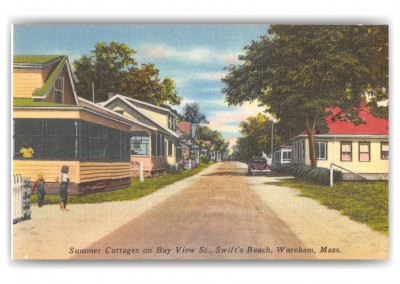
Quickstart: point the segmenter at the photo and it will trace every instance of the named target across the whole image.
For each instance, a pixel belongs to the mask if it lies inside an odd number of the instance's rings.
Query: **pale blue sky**
[[[254,115],[263,109],[255,107],[256,104],[246,104],[241,107],[228,107],[224,102],[225,96],[220,92],[223,85],[220,79],[225,75],[224,67],[230,64],[238,63],[237,56],[243,52],[243,47],[267,32],[267,25],[255,24],[228,25],[206,24],[173,24],[99,25],[14,25],[14,55],[68,55],[71,60],[76,59],[85,54],[90,54],[96,43],[114,41],[123,42],[136,51],[135,57],[138,63],[154,63],[160,71],[162,77],[168,76],[176,81],[179,94],[184,100],[178,110],[186,103],[196,101],[200,103],[201,110],[205,113],[210,122],[210,127],[221,131],[224,137],[230,140],[239,136],[238,127],[239,122],[250,116]]]

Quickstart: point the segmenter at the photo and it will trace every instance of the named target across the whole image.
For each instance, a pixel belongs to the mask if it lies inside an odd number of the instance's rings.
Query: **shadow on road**
[[[222,172],[218,172],[207,174],[201,175],[204,176],[246,176],[247,172],[237,171],[220,171]]]

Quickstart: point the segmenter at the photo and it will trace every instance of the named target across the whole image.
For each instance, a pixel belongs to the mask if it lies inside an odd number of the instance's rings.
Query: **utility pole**
[[[94,104],[94,82],[92,82],[92,101]]]
[[[274,122],[272,119],[271,123],[272,121],[271,130],[271,165],[273,162],[273,132]]]

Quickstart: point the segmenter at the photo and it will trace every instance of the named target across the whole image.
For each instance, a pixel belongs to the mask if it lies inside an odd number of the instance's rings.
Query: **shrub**
[[[201,156],[200,154],[200,161],[205,164],[208,164],[209,162],[209,157],[206,155],[202,154]]]
[[[330,169],[318,167],[313,169],[310,165],[306,165],[284,164],[282,165],[275,165],[271,166],[271,170],[276,172],[288,174],[300,178],[313,182],[324,185],[330,185]],[[333,176],[334,182],[338,182],[338,181],[342,180],[342,172],[337,170],[333,170]]]

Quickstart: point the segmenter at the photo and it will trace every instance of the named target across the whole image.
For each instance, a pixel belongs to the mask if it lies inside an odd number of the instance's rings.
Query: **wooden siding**
[[[29,177],[32,182],[36,181],[38,172],[42,172],[45,180],[50,183],[55,182],[55,178],[58,177],[60,172],[63,165],[69,166],[69,175],[71,182],[78,183],[80,182],[79,173],[79,161],[59,161],[37,160],[13,160],[13,174],[20,174],[24,177]]]
[[[70,169],[69,174],[71,182],[76,184],[100,180],[119,179],[130,177],[130,162],[90,162],[68,161],[30,160],[13,160],[13,174],[20,174],[24,177],[29,177],[31,181],[35,181],[39,172],[43,172],[44,178],[47,182],[55,182],[55,178],[58,176],[63,165],[68,165]]]
[[[54,69],[58,62],[48,65],[43,68],[27,69],[17,68],[13,68],[13,98],[31,98],[33,93],[37,88],[41,88],[48,77]]]
[[[41,69],[19,69],[13,68],[13,98],[31,98],[33,93],[37,88],[41,88],[44,82],[42,76]]]
[[[44,119],[79,119],[80,117],[80,110],[74,109],[76,110],[71,110],[49,109],[37,109],[31,108],[29,109],[14,109],[13,112],[13,117],[16,118],[21,118]]]
[[[319,167],[330,168],[330,164],[334,163],[347,169],[360,174],[389,174],[389,159],[381,159],[381,142],[388,142],[388,139],[358,138],[359,139],[350,137],[341,139],[337,137],[335,141],[316,137],[316,142],[327,142],[327,160],[317,160],[317,166]],[[359,161],[359,149],[358,142],[370,142],[370,162],[365,162]],[[341,161],[340,156],[341,155],[340,142],[352,142],[352,161]],[[309,156],[309,142],[307,137],[302,140],[305,144],[305,159],[301,160],[298,164],[305,164],[309,165],[311,164]],[[292,162],[294,154],[292,150]],[[292,149],[293,150],[295,146],[293,143]]]
[[[99,180],[116,179],[120,179],[130,177],[130,162],[117,162],[113,163],[103,162],[80,162],[80,181],[81,183],[85,182],[89,182]]]
[[[168,115],[160,111],[153,111],[146,108],[141,105],[133,103],[140,111],[144,113],[149,117],[163,126],[167,128],[168,128]]]
[[[131,170],[134,171],[139,170],[139,163],[143,161],[143,166],[145,171],[162,170],[166,169],[165,158],[166,157],[146,156],[136,155],[132,155],[131,158]]]
[[[64,66],[61,72],[60,71],[60,76],[64,77],[64,91],[62,101],[63,104],[76,104],[76,103],[73,90],[71,84],[71,79],[69,76],[66,63]],[[53,86],[50,91],[48,96],[45,101],[54,102],[55,102],[55,95],[54,86]]]

